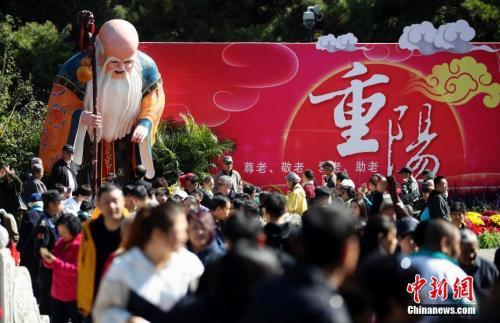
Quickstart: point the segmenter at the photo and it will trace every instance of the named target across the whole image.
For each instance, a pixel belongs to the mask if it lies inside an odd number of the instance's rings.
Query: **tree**
[[[152,147],[154,152],[157,176],[163,176],[170,182],[175,182],[181,172],[191,172],[196,174],[202,176],[208,173],[210,169],[216,166],[213,160],[234,149],[234,143],[228,140],[219,140],[212,130],[205,125],[200,125],[196,123],[192,116],[181,115],[182,122],[176,122],[172,120],[162,121],[159,125],[156,144]]]
[[[37,155],[40,140],[40,136],[44,118],[44,104],[35,98],[30,78],[24,79],[15,63],[12,47],[9,38],[3,33],[9,30],[9,26],[0,23],[0,37],[2,40],[0,43],[0,53],[2,53],[2,62],[0,74],[0,160],[7,163],[17,170],[25,170],[29,169],[31,158]]]

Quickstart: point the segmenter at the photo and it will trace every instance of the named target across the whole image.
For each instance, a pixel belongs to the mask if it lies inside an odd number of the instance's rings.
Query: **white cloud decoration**
[[[349,52],[366,48],[362,47],[356,47],[358,40],[352,33],[349,33],[336,37],[332,34],[327,34],[329,35],[319,37],[316,43],[316,49],[324,51],[327,51],[331,53],[339,51],[347,51]]]
[[[476,50],[483,50],[491,52],[495,52],[496,50],[486,45],[478,46],[473,46],[470,42],[475,36],[475,30],[464,20],[458,20],[458,21],[441,25],[437,30],[431,22],[425,21],[419,24],[413,24],[404,28],[403,33],[399,39],[399,47],[403,49],[414,50],[418,50],[424,55],[430,55],[440,51],[448,51],[456,53],[465,53]]]

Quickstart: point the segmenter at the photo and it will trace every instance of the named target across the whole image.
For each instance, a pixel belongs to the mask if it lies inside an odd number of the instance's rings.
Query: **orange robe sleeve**
[[[54,83],[53,87],[50,94],[48,105],[48,109],[40,142],[39,155],[43,162],[46,172],[50,173],[53,164],[61,158],[61,152],[63,145],[68,144],[68,139],[72,130],[74,117],[74,113],[82,111],[83,103],[81,99],[72,91],[60,84]]]
[[[152,126],[151,133],[151,146],[155,144],[158,125],[160,121],[161,117],[163,113],[165,102],[165,97],[161,81],[157,87],[143,98],[141,102],[141,107],[138,119],[140,121],[145,119],[150,121]]]

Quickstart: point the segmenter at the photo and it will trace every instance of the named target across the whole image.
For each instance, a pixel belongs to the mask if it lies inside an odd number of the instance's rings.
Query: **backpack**
[[[420,216],[420,220],[421,222],[424,221],[430,220],[430,214],[428,206],[427,205],[421,213]]]

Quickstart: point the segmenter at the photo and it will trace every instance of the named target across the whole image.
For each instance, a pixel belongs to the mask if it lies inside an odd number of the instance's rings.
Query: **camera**
[[[39,254],[40,249],[43,248],[49,248],[50,240],[50,229],[48,221],[46,219],[42,219],[39,224],[35,226],[34,230],[35,248],[36,254]]]
[[[304,11],[303,16],[303,22],[304,26],[308,29],[312,29],[317,21],[321,21],[323,18],[323,14],[319,5],[316,5],[312,6],[308,6],[306,11]]]

